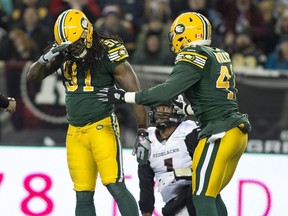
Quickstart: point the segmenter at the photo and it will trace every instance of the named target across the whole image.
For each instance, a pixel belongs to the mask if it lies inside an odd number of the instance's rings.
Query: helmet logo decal
[[[177,25],[176,25],[175,29],[175,33],[178,34],[182,34],[185,30],[185,26],[183,24],[179,24]]]

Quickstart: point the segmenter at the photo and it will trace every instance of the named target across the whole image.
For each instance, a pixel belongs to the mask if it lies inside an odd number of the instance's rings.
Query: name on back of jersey
[[[219,63],[226,63],[231,62],[231,60],[229,54],[226,52],[214,52],[214,54],[216,58]]]

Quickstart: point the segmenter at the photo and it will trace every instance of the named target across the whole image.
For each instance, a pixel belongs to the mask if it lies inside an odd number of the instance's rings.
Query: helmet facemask
[[[177,113],[175,109],[173,104],[169,102],[152,108],[152,111],[149,112],[149,118],[150,124],[156,126],[157,129],[160,130],[164,130],[169,127],[177,125],[184,120],[184,115],[178,114]]]
[[[175,36],[175,32],[173,31],[172,31],[168,33],[168,40],[170,48],[170,49],[174,54],[175,50],[175,49],[173,45],[173,41]]]
[[[87,53],[87,51],[84,39],[82,38],[79,39],[79,40],[72,44],[68,46],[67,50],[71,55],[77,59],[81,59],[85,57]]]

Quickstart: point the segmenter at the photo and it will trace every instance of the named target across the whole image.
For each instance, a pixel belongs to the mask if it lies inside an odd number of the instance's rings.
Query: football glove
[[[173,100],[172,101],[173,105],[174,103],[174,109],[176,110],[177,114],[184,114],[188,116],[194,115],[194,111],[192,109],[191,105],[186,103],[182,95],[179,95],[177,99]]]
[[[63,43],[60,45],[56,45],[58,44],[54,43],[51,49],[45,54],[41,55],[38,61],[39,63],[43,64],[43,65],[48,63],[49,62],[50,62],[58,55],[68,47],[68,46],[72,43],[68,41]]]
[[[135,146],[133,150],[132,155],[134,155],[136,154],[138,164],[141,165],[147,164],[150,157],[151,151],[151,146],[150,144],[151,142],[148,137],[148,132],[144,129],[138,129],[136,139]]]
[[[124,97],[124,96],[126,92],[122,89],[117,89],[114,87],[112,88],[104,88],[100,90],[99,91],[97,94],[98,95],[98,99],[103,102],[113,104],[119,104],[126,103]]]
[[[15,98],[9,97],[7,97],[7,98],[9,102],[8,107],[6,107],[5,111],[10,113],[14,113],[16,110],[16,102]]]

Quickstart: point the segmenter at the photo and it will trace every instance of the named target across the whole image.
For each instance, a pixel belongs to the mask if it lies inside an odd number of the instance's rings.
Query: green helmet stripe
[[[201,14],[197,14],[202,22],[203,24],[203,34],[204,34],[203,38],[206,40],[208,40],[208,22],[206,18],[202,15]]]
[[[67,15],[69,11],[65,12],[67,13],[63,13],[59,19],[58,30],[59,37],[62,42],[68,41],[67,40],[66,41],[67,37],[65,37],[65,20]]]

